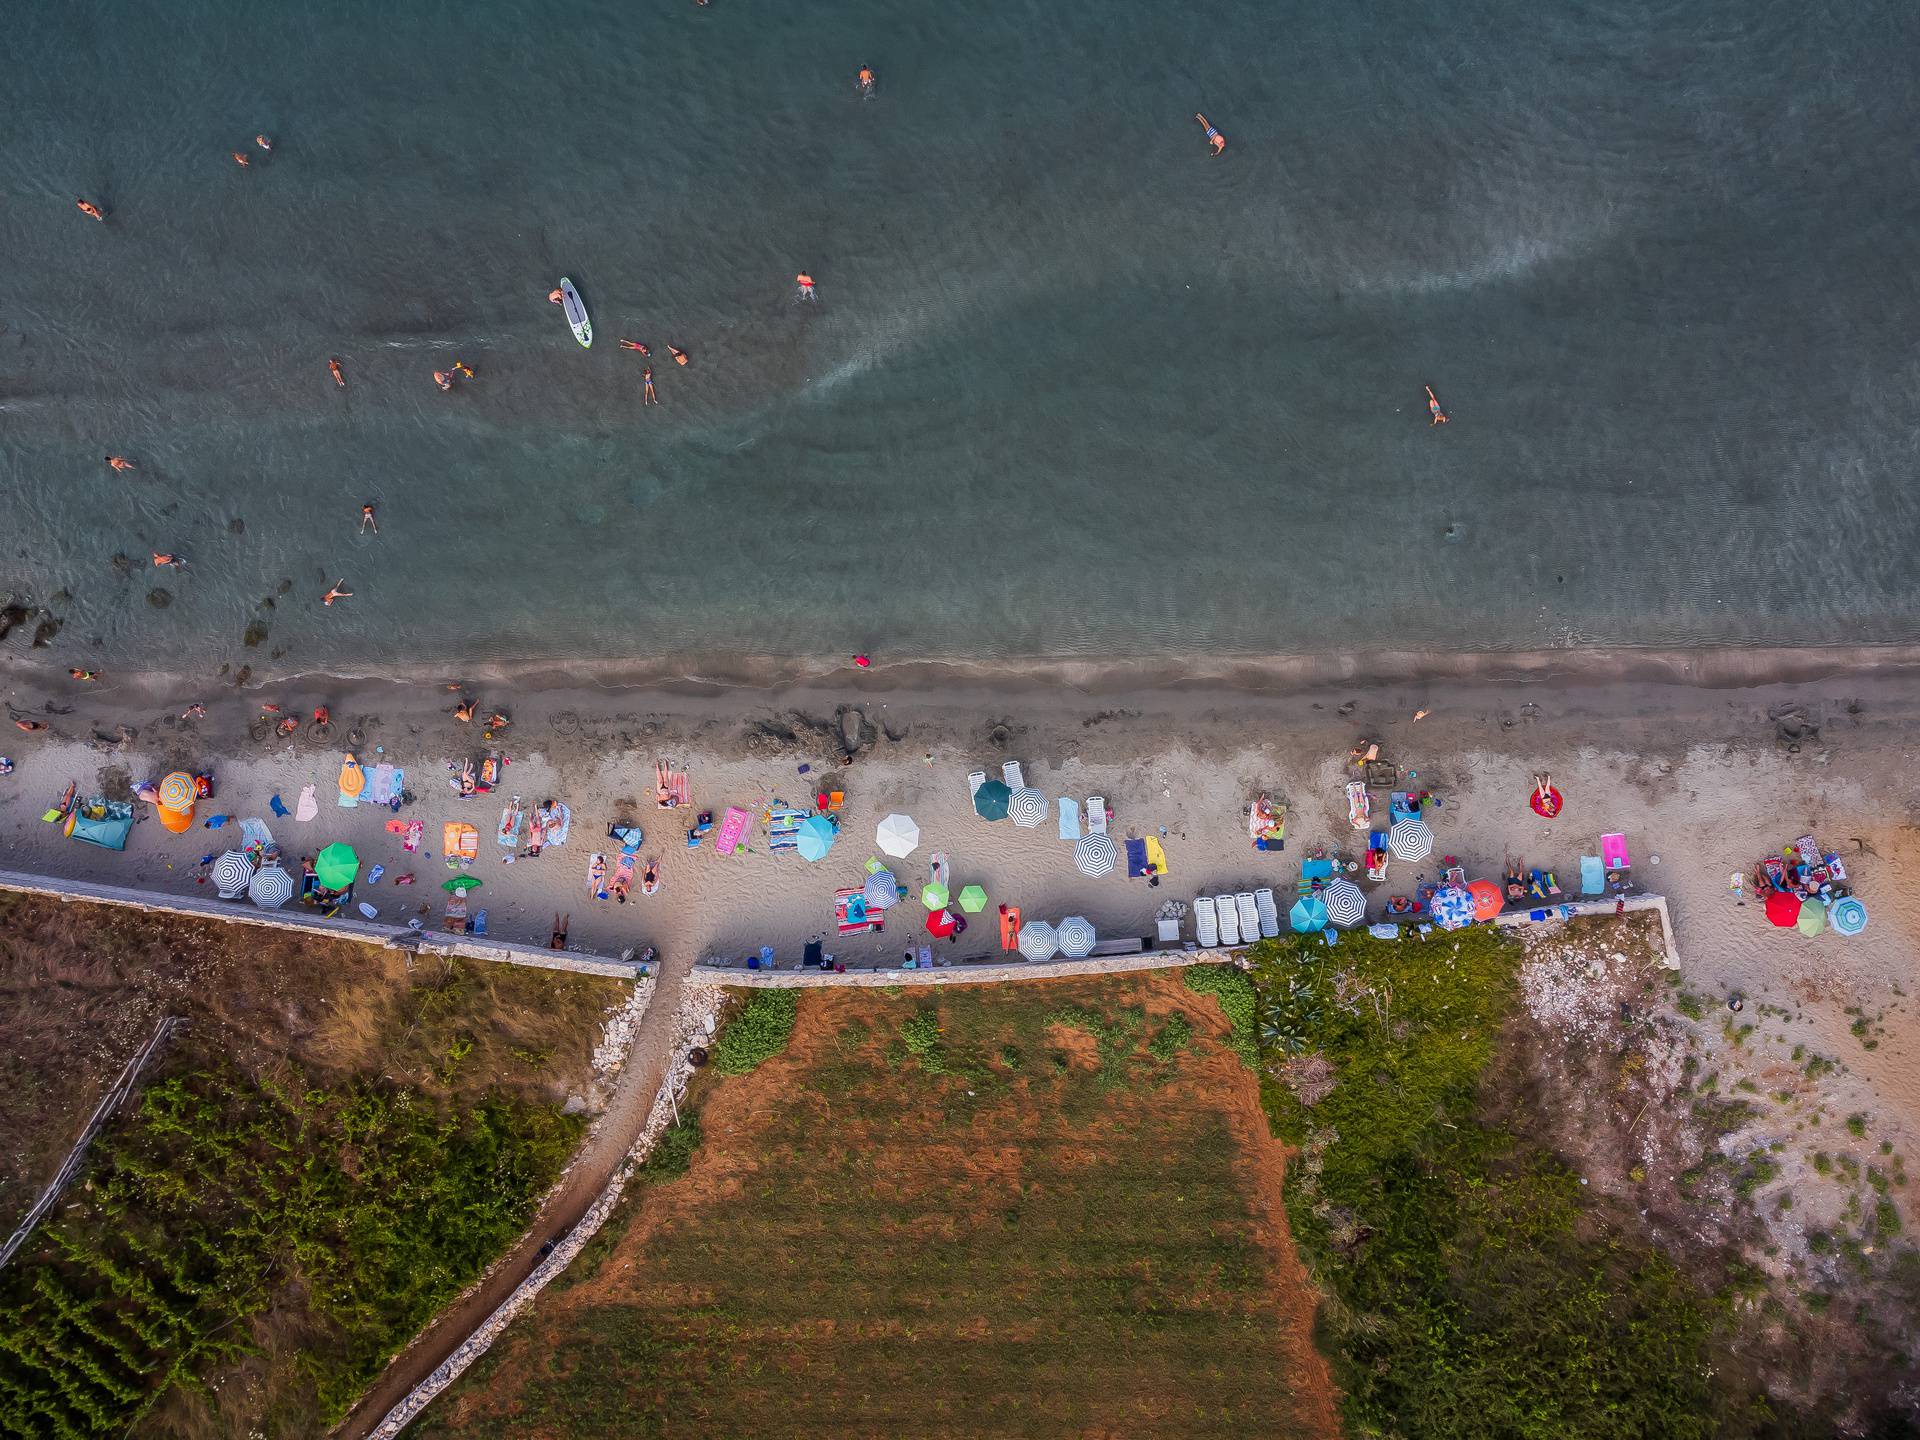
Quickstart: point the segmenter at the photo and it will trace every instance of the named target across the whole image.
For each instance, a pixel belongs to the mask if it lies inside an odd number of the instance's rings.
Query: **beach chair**
[[[1239,930],[1246,941],[1251,942],[1261,933],[1258,909],[1254,895],[1250,892],[1242,892],[1235,897]]]
[[[1218,947],[1220,939],[1214,900],[1210,897],[1198,896],[1193,903],[1195,921],[1196,939],[1200,948],[1210,950]]]
[[[1088,834],[1105,834],[1108,830],[1108,809],[1104,797],[1090,796],[1087,801],[1086,826]]]
[[[1256,906],[1260,935],[1264,938],[1275,938],[1280,934],[1280,927],[1276,899],[1273,889],[1263,887],[1253,892]]]
[[[970,773],[967,777],[970,799],[974,796],[982,785],[986,782],[987,776],[985,770],[978,770]]]
[[[1003,766],[1003,779],[1011,792],[1026,788],[1021,763],[1017,761],[1007,761]]]
[[[1606,872],[1602,856],[1584,855],[1581,858],[1581,892],[1583,896],[1590,897],[1604,896],[1606,888]]]
[[[1356,830],[1368,830],[1370,823],[1371,802],[1366,785],[1363,781],[1356,780],[1348,783],[1345,788],[1348,801],[1350,822]]]
[[[1058,801],[1058,833],[1061,840],[1077,842],[1082,836],[1080,806],[1078,799],[1070,797],[1060,797]]]
[[[1241,943],[1239,927],[1237,903],[1232,895],[1221,895],[1213,899],[1222,946],[1235,946]]]

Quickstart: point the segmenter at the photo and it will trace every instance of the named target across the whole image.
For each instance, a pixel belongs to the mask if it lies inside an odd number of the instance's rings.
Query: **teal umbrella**
[[[1296,901],[1290,912],[1290,927],[1297,933],[1306,934],[1317,933],[1328,924],[1328,913],[1325,903],[1316,895],[1309,895]]]
[[[801,858],[810,862],[817,862],[826,856],[837,838],[837,828],[828,817],[815,815],[803,820],[797,828],[796,847]]]
[[[1007,818],[1011,790],[1004,782],[997,780],[986,780],[973,794],[974,807],[980,818],[990,821],[997,821]]]
[[[334,842],[321,851],[315,860],[315,876],[321,887],[330,890],[343,890],[354,883],[359,871],[359,862],[356,852],[344,842]]]

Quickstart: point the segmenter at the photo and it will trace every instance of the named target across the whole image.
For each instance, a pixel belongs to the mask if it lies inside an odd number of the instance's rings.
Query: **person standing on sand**
[[[344,577],[323,596],[323,605],[329,607],[338,599],[352,598],[354,592],[344,589]]]

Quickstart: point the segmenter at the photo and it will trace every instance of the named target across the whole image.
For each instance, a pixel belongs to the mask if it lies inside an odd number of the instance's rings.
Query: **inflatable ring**
[[[1557,818],[1563,807],[1563,797],[1556,787],[1549,786],[1543,791],[1536,788],[1530,796],[1530,806],[1536,814],[1548,819]]]

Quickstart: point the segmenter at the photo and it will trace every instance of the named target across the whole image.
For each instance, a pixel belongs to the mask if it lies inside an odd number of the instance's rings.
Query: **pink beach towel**
[[[1601,836],[1601,848],[1603,865],[1609,871],[1629,869],[1632,864],[1624,834],[1617,833]]]
[[[752,818],[750,812],[730,805],[725,812],[716,842],[716,850],[722,856],[731,856],[748,835]]]

